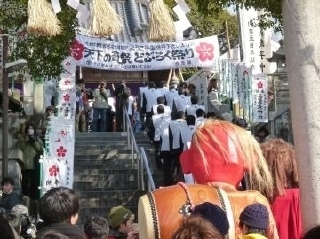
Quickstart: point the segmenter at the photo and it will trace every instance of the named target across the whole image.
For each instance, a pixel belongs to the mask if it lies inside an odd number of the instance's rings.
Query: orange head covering
[[[250,134],[243,129],[227,121],[208,119],[203,125],[197,128],[194,134],[190,149],[183,152],[180,157],[181,166],[184,173],[192,173],[197,183],[204,184],[208,184],[214,182],[224,182],[236,186],[239,184],[243,177],[245,172],[249,172],[249,181],[252,188],[264,193],[272,191],[272,178],[258,143]]]

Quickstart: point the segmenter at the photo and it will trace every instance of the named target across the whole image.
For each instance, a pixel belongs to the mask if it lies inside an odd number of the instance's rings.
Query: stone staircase
[[[100,133],[93,132],[89,133],[76,133],[74,170],[74,189],[80,199],[79,225],[83,223],[94,214],[101,216],[106,217],[111,207],[121,205],[129,208],[137,215],[138,198],[147,192],[138,189],[137,155],[135,153],[132,161],[131,148],[127,143],[127,134],[118,132],[110,132]],[[154,161],[154,147],[150,143],[146,135],[142,134],[135,134],[135,138],[139,147],[144,147],[148,158],[150,168],[153,173],[156,187],[160,186],[163,179],[162,171],[157,170]]]

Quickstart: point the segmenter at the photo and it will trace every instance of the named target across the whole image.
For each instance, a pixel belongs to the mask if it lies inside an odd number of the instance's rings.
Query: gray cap
[[[26,206],[19,204],[17,205],[16,205],[11,209],[11,213],[18,214],[23,214],[28,215],[28,208]]]

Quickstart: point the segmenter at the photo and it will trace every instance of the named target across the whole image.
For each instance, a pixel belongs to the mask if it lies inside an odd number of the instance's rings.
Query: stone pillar
[[[26,113],[26,115],[30,115],[30,116],[34,115],[35,108],[34,99],[34,81],[31,80],[31,75],[26,75],[24,76],[23,87],[23,106]]]
[[[43,114],[45,110],[44,103],[44,96],[43,83],[36,83],[34,86],[34,110],[35,114],[43,115],[41,114]]]
[[[21,171],[19,163],[23,161],[23,158],[22,153],[19,149],[16,144],[17,141],[13,135],[18,131],[20,127],[20,123],[24,122],[23,121],[23,120],[19,118],[19,114],[17,113],[9,113],[8,116],[8,133],[9,131],[8,140],[8,176],[13,177],[15,181],[15,185],[16,187],[20,187],[21,179]],[[2,125],[3,121],[1,117],[0,119],[0,136],[2,139],[2,132],[3,128]],[[1,153],[0,155],[1,159],[0,168],[1,168],[0,172],[2,172],[2,147],[0,144]],[[2,175],[0,175],[1,177],[2,179]]]
[[[284,22],[284,37],[286,49],[286,59],[289,84],[293,131],[295,146],[298,160],[299,180],[303,221],[304,231],[308,230],[316,225],[320,225],[320,153],[319,149],[320,143],[320,95],[319,91],[320,81],[320,31],[318,31],[320,6],[320,0],[314,0],[302,1],[300,0],[282,0],[282,7]]]

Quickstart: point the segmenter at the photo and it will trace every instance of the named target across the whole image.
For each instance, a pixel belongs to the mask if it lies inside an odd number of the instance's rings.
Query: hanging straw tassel
[[[154,41],[172,41],[174,40],[176,35],[174,23],[172,18],[170,14],[170,10],[167,5],[162,1],[164,0],[151,0],[149,5],[150,11],[150,15],[149,36],[149,40]]]
[[[100,36],[102,37],[106,36],[110,36],[121,32],[123,26],[122,22],[120,18],[114,9],[111,5],[108,0],[93,0],[92,2],[91,17],[91,24],[90,31],[92,35]]]
[[[28,3],[28,23],[27,30],[29,34],[39,35],[44,36],[53,36],[57,35],[61,33],[61,24],[53,10],[52,5],[48,2],[45,0],[29,0]]]

